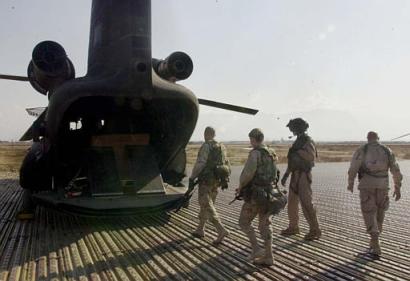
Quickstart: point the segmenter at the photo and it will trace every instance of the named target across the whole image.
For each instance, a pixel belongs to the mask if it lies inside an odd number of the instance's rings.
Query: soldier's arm
[[[389,165],[390,171],[393,176],[394,185],[396,189],[400,189],[403,177],[400,170],[399,166],[396,160],[395,156],[391,151],[391,157],[389,157]]]
[[[297,152],[300,157],[305,160],[310,162],[314,161],[316,153],[315,147],[314,146],[312,142],[309,142],[305,144],[301,150],[300,148]]]
[[[190,179],[194,179],[198,177],[198,176],[202,171],[205,168],[207,161],[210,149],[208,144],[204,143],[201,147],[198,153],[197,160],[195,164],[191,174]]]
[[[257,164],[258,152],[254,150],[250,152],[246,163],[244,167],[240,176],[240,180],[239,189],[240,189],[247,185],[253,178],[256,172],[257,168]]]
[[[359,149],[353,154],[348,172],[348,181],[349,187],[353,188],[355,178],[362,164],[363,158],[364,157],[362,149]]]

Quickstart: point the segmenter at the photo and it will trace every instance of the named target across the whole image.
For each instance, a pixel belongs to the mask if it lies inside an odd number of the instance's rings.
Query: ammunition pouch
[[[388,174],[378,174],[374,173],[363,167],[361,167],[358,172],[358,178],[359,182],[363,177],[365,175],[367,175],[376,178],[388,178]]]
[[[284,209],[287,203],[287,198],[284,192],[280,191],[277,186],[273,187],[272,185],[267,185],[263,186],[253,185],[250,189],[251,191],[248,196],[250,197],[248,201],[244,198],[245,201],[250,202],[259,206],[263,207],[266,211],[266,213],[271,213],[269,214],[275,215],[279,213],[283,209]]]
[[[288,167],[291,172],[298,171],[306,172],[310,172],[314,166],[314,162],[312,161],[308,161],[303,159],[296,153],[289,153],[288,156]]]
[[[224,180],[229,179],[229,177],[231,173],[230,167],[227,165],[216,165],[215,169],[214,170],[215,177],[220,180]]]
[[[277,188],[277,187],[273,189],[271,198],[270,199],[268,205],[268,210],[272,215],[276,215],[280,213],[280,211],[284,209],[287,203],[287,197],[285,193]]]

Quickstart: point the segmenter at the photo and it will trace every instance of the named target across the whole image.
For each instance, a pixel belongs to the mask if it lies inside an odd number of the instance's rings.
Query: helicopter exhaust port
[[[193,63],[190,57],[186,53],[182,52],[174,52],[165,59],[161,60],[153,59],[153,67],[155,71],[161,78],[171,82],[175,82],[181,80],[187,79],[191,75],[193,71]]]
[[[68,80],[74,79],[75,75],[75,70],[73,65],[62,46],[56,42],[52,41],[42,41],[35,46],[32,53],[32,59],[29,64],[27,70],[29,81],[33,88],[42,94],[46,95],[49,92],[55,89],[63,83]]]

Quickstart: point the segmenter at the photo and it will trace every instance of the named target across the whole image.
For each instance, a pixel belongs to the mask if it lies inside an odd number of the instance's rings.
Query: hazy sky
[[[382,140],[387,140],[410,131],[409,97],[410,83],[410,1],[404,0],[313,0],[309,1],[275,0],[152,0],[152,36],[153,56],[163,58],[175,50],[186,51],[194,60],[194,73],[188,80],[181,82],[199,97],[257,108],[264,112],[253,117],[202,107],[197,127],[192,139],[201,139],[204,126],[211,125],[216,127],[218,138],[222,140],[246,140],[250,128],[257,127],[264,129],[267,139],[285,138],[290,134],[285,126],[290,117],[305,117],[310,123],[309,133],[317,140],[363,140],[368,129],[379,131]],[[34,46],[42,40],[54,40],[63,45],[76,68],[77,77],[84,76],[86,69],[91,0],[0,0],[0,73],[24,75]],[[25,107],[45,106],[48,99],[33,90],[28,83],[0,80],[0,140],[18,139],[34,119],[24,112]]]

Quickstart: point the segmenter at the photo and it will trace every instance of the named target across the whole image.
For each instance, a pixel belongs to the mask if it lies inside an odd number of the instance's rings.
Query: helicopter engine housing
[[[35,46],[32,53],[32,59],[29,63],[27,73],[28,73],[29,81],[35,90],[45,95],[63,83],[68,80],[74,79],[75,75],[75,70],[73,65],[62,46],[56,42],[52,41],[42,41]]]
[[[181,80],[187,79],[191,75],[193,71],[193,63],[190,57],[186,53],[182,52],[174,52],[165,59],[163,60],[159,60],[153,59],[153,67],[155,71],[161,78],[171,82],[175,82]]]

